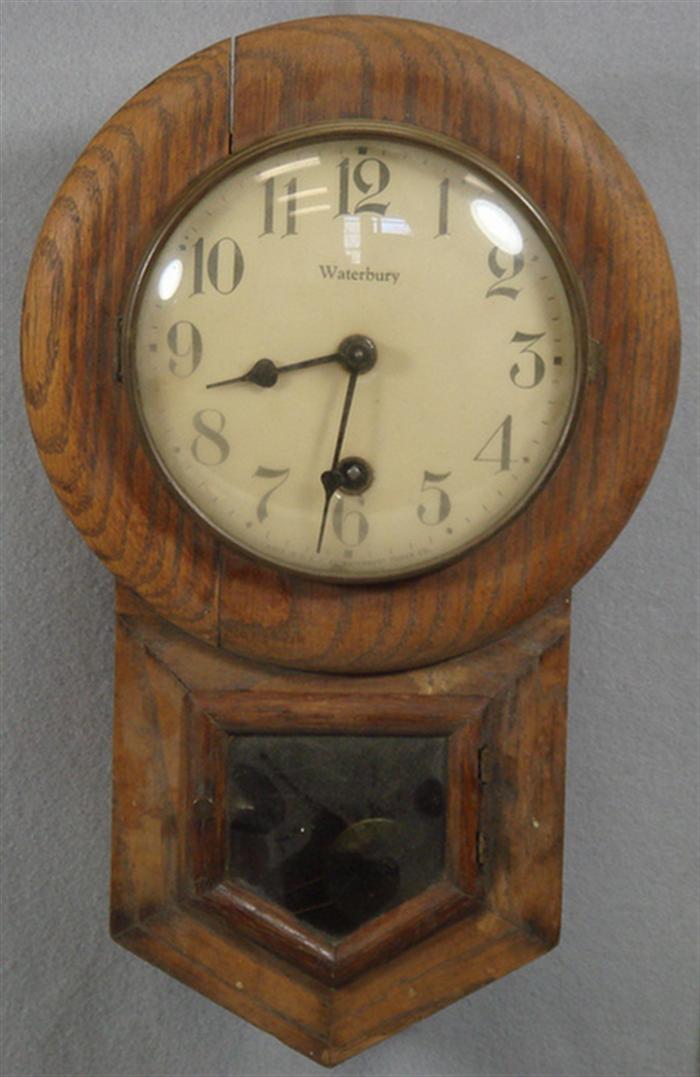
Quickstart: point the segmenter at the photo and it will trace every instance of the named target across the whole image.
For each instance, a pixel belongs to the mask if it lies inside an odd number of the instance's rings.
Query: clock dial
[[[179,211],[148,258],[136,293],[130,328],[129,377],[141,422],[157,461],[176,491],[214,528],[244,552],[294,571],[340,580],[372,580],[419,573],[453,558],[503,525],[534,495],[556,460],[573,418],[580,385],[582,321],[573,280],[551,235],[525,199],[483,162],[414,138],[347,131],[246,156],[212,175]]]

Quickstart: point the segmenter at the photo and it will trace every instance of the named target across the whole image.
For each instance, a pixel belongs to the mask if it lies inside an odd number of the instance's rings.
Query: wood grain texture
[[[198,990],[325,1065],[333,1065],[553,947],[558,937],[561,897],[566,664],[569,627],[569,600],[561,600],[488,648],[429,669],[370,677],[302,673],[255,665],[198,641],[159,618],[134,594],[120,586],[117,607],[117,689],[115,709],[112,929],[115,939]],[[319,734],[424,735],[439,732],[449,738],[445,868],[443,877],[409,900],[335,942],[227,874],[226,761],[229,737],[245,732],[286,733],[291,729]]]
[[[211,914],[209,920],[261,946],[306,972],[323,984],[338,986],[356,979],[361,973],[385,963],[392,957],[448,925],[473,914],[477,908],[476,900],[445,878],[396,908],[365,923],[346,938],[334,945],[320,932],[314,930],[274,903],[242,886],[226,881],[207,891],[189,907],[197,914]]]
[[[237,40],[233,116],[235,147],[246,147],[271,134],[343,118],[396,121],[448,135],[489,157],[527,190],[561,235],[586,292],[591,336],[601,344],[602,362],[586,385],[579,422],[559,468],[532,505],[505,529],[446,569],[398,583],[347,587],[310,582],[255,564],[232,552],[179,505],[143,451],[117,368],[119,321],[131,281],[151,236],[188,184],[230,153],[230,44],[223,41],[179,64],[140,92],[95,136],[65,181],[47,216],[30,268],[22,324],[23,375],[30,421],[44,465],[67,514],[117,578],[117,677],[115,706],[112,930],[118,941],[322,1064],[335,1064],[552,947],[560,924],[569,589],[624,527],[654,469],[671,416],[678,369],[678,327],[674,283],[662,235],[639,184],[616,149],[585,112],[543,76],[486,44],[442,28],[395,19],[338,15],[264,28]],[[226,875],[226,764],[228,740],[235,733],[301,733],[448,736],[447,858],[444,879],[335,944]]]
[[[604,551],[631,514],[654,469],[671,417],[678,371],[678,325],[673,274],[653,212],[630,168],[589,116],[552,83],[512,57],[464,35],[422,23],[366,16],[336,16],[275,25],[243,36],[235,42],[234,143],[242,148],[272,133],[339,118],[399,121],[449,135],[488,156],[526,189],[562,236],[586,292],[592,336],[601,343],[603,362],[585,393],[578,426],[559,467],[529,508],[503,530],[446,569],[397,583],[350,587],[315,583],[258,565],[230,551],[178,503],[143,453],[123,387],[114,378],[118,320],[136,266],[156,226],[186,185],[229,151],[229,43],[221,43],[179,64],[132,99],[87,146],[50,209],[29,271],[23,320],[23,369],[30,420],[48,474],[69,516],[115,575],[172,622],[237,654],[290,667],[352,673],[394,671],[444,660],[491,641],[571,587]]]
[[[390,697],[384,720],[405,704],[407,708],[431,707],[435,716],[435,697],[445,718],[433,718],[439,731],[451,731],[455,726],[448,716],[456,710],[465,717],[479,714],[507,680],[523,676],[533,658],[569,632],[570,597],[564,596],[499,640],[465,658],[451,659],[437,665],[399,672],[367,676],[319,674],[285,668],[231,656],[222,649],[206,645],[186,635],[160,617],[130,589],[116,585],[116,609],[118,623],[128,626],[130,635],[148,645],[148,652],[164,664],[210,707],[218,707],[219,720],[224,720],[226,703],[234,690],[245,694],[246,715],[257,708],[274,716],[275,723],[284,718],[284,705],[301,695],[305,698],[304,714],[314,696],[320,709],[328,697],[358,700]],[[296,728],[306,732],[314,730],[314,716]],[[324,692],[318,693],[318,685],[324,685]],[[239,713],[238,720],[243,722],[246,716]]]
[[[41,458],[62,505],[87,542],[117,577],[128,581],[156,609],[205,639],[216,639],[217,544],[209,533],[182,511],[156,476],[141,446],[123,386],[115,379],[119,320],[129,284],[150,237],[171,204],[196,175],[229,153],[229,41],[224,41],[193,56],[151,83],[131,100],[95,136],[67,176],[48,213],[37,242],[26,286],[22,323],[23,378],[29,418]]]
[[[341,671],[380,671],[439,661],[493,639],[567,589],[599,558],[630,516],[653,471],[671,418],[678,372],[678,319],[673,276],[663,238],[639,183],[613,144],[579,106],[539,73],[495,48],[442,27],[390,18],[338,16],[292,22],[252,32],[236,40],[234,128],[238,148],[284,130],[340,118],[371,118],[411,124],[446,134],[487,155],[525,188],[559,232],[582,282],[588,303],[591,336],[602,345],[603,368],[586,388],[578,428],[555,475],[525,513],[494,537],[445,570],[391,585],[347,589],[311,584],[246,565],[225,552],[221,599],[221,637],[224,644],[241,653],[303,667]]]

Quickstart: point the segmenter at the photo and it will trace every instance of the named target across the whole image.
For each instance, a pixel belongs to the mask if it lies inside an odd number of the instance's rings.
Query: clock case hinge
[[[477,778],[480,785],[483,786],[490,783],[493,777],[492,754],[488,746],[483,746],[478,750],[477,763]],[[486,864],[488,849],[486,835],[481,827],[477,832],[476,837],[476,857],[477,863],[481,868]]]

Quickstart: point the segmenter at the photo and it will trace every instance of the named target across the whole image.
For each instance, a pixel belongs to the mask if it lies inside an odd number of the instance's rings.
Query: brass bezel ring
[[[362,120],[323,123],[289,130],[253,143],[203,173],[187,187],[158,228],[132,280],[123,313],[120,366],[141,441],[158,475],[178,502],[220,540],[241,556],[289,574],[319,582],[352,586],[380,584],[426,575],[455,563],[508,527],[537,497],[557,469],[570,442],[581,408],[592,346],[587,308],[582,285],[560,237],[532,198],[502,169],[483,154],[452,138],[411,125]],[[552,258],[563,285],[573,322],[575,343],[575,383],[568,414],[557,443],[539,476],[507,514],[476,538],[437,562],[417,566],[379,576],[350,576],[308,572],[265,557],[239,544],[208,518],[172,477],[156,446],[146,422],[139,394],[134,355],[137,323],[150,267],[179,223],[204,195],[224,179],[244,166],[277,151],[320,141],[362,137],[379,138],[426,146],[486,175],[499,188],[517,201]]]

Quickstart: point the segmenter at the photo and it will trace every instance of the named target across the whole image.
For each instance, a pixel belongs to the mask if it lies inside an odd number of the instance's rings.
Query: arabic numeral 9
[[[168,366],[171,373],[180,378],[185,378],[191,376],[199,365],[202,355],[202,338],[200,333],[193,323],[186,321],[178,321],[171,326],[166,336],[167,344],[174,357],[169,360]],[[178,362],[178,360],[189,360],[189,362]]]

